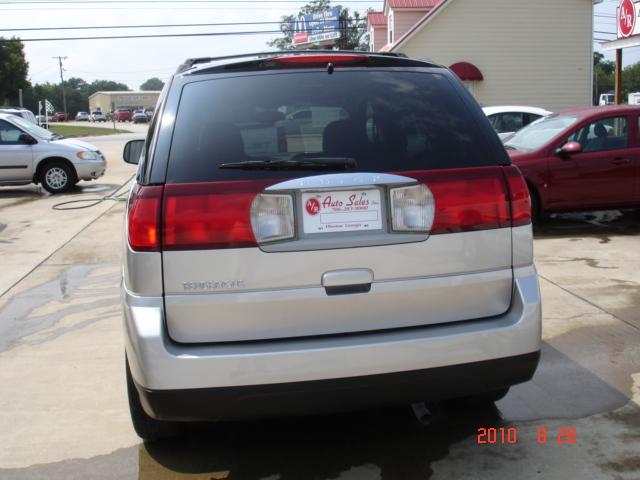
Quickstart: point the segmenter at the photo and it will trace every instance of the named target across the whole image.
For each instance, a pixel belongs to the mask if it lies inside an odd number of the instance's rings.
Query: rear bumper
[[[499,388],[526,380],[534,373],[541,342],[541,313],[538,280],[533,266],[514,269],[514,289],[510,308],[505,314],[490,318],[446,324],[378,332],[287,340],[195,345],[175,344],[168,336],[165,323],[162,297],[138,297],[124,291],[123,300],[127,352],[132,375],[141,392],[148,413],[163,418],[186,419],[185,413],[193,411],[194,418],[218,418],[222,414],[234,417],[234,402],[245,405],[240,409],[245,417],[252,410],[243,402],[266,396],[277,398],[280,412],[289,411],[281,397],[298,398],[297,391],[327,392],[346,391],[343,385],[356,384],[359,376],[366,386],[372,382],[373,390],[359,389],[368,396],[379,396],[383,403],[463,395]],[[349,408],[351,394],[322,393],[323,402],[335,406],[332,399]],[[389,386],[399,383],[416,387],[398,389],[397,399]],[[222,413],[214,412],[218,405]],[[222,412],[225,403],[229,410]],[[199,404],[208,414],[198,409]]]
[[[347,411],[365,407],[395,405],[462,397],[483,392],[493,391],[529,380],[535,372],[541,354],[537,352],[511,357],[429,369],[357,377],[279,384],[196,389],[154,391],[137,386],[145,411],[156,419],[179,421],[231,420],[284,415],[292,416],[313,413]]]

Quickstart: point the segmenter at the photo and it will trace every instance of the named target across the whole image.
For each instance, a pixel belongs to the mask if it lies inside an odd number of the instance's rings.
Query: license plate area
[[[294,239],[260,245],[260,249],[265,253],[329,250],[422,242],[427,240],[428,233],[398,233],[390,230],[388,199],[390,188],[415,184],[416,179],[383,173],[360,172],[352,173],[332,174],[298,178],[282,182],[267,188],[266,192],[292,195],[294,199],[294,208],[296,235]],[[332,203],[339,199],[344,204],[336,210],[330,209],[330,202],[324,210],[316,204],[317,214],[312,216],[307,210],[306,203],[314,197],[320,204],[327,194],[332,196]],[[356,203],[359,199],[369,199],[369,204]],[[321,224],[320,212],[326,213]],[[333,226],[329,229],[325,227],[327,221]],[[359,207],[348,211],[343,207]],[[355,194],[356,196],[351,202],[348,198]],[[358,214],[352,215],[354,209]],[[311,204],[309,210],[314,211]]]
[[[337,233],[371,231],[383,231],[385,223],[385,209],[383,192],[378,188],[301,192],[301,200],[300,211],[302,218],[302,235],[323,235]]]

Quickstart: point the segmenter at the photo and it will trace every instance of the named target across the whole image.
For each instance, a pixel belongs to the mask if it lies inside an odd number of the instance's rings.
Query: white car
[[[611,93],[605,93],[600,95],[599,100],[599,106],[614,105],[616,102],[615,98],[615,94]]]
[[[522,106],[496,106],[492,107],[483,107],[483,111],[498,134],[499,138],[504,141],[510,137],[517,131],[526,126],[534,121],[552,114],[552,112],[541,108]]]
[[[0,113],[7,114],[15,115],[25,119],[35,124],[36,124],[36,119],[34,115],[31,111],[21,107],[10,107],[6,108],[0,108]]]
[[[67,191],[80,180],[90,180],[100,178],[106,170],[106,158],[94,145],[75,139],[68,139],[40,127],[18,116],[7,114],[0,114],[0,185],[22,185],[32,183],[41,183],[44,188],[51,193],[61,193]]]
[[[133,123],[146,123],[150,120],[149,119],[144,110],[135,110],[133,114],[132,119]]]
[[[99,111],[94,111],[96,112],[92,112],[90,118],[92,122],[106,122],[107,120],[106,116],[101,112]]]
[[[81,111],[76,114],[75,119],[77,121],[89,121],[90,117],[89,113],[87,112]]]

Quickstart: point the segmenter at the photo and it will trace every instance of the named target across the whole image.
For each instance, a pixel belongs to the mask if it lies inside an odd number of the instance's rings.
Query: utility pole
[[[58,59],[60,71],[61,87],[62,92],[63,108],[63,112],[67,115],[66,97],[64,88],[63,69],[62,61],[67,59],[69,57],[63,56],[65,57],[59,56],[54,56],[53,59]]]

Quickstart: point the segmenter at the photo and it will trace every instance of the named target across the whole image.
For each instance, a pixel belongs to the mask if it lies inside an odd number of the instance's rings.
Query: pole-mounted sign
[[[292,42],[294,46],[304,46],[312,44],[319,43],[326,45],[335,43],[335,41],[341,37],[340,20],[341,7],[334,7],[329,10],[305,15],[301,15],[292,21],[290,27],[292,34]]]
[[[638,16],[640,13],[640,4],[635,3],[631,0],[621,0],[620,4],[617,10],[617,37],[620,39],[640,34],[640,22],[638,22]]]

